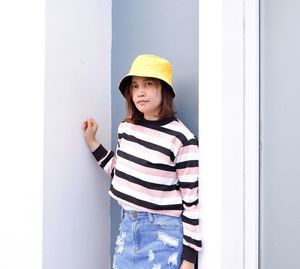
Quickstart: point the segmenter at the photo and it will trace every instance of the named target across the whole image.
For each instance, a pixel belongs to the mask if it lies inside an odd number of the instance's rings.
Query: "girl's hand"
[[[96,134],[98,129],[98,125],[96,121],[92,118],[89,118],[85,120],[82,125],[83,130],[85,133],[85,139],[91,150],[94,151],[100,144],[96,139]]]
[[[186,260],[183,260],[181,265],[180,268],[181,269],[194,269],[195,267],[193,266],[196,266],[192,263]]]

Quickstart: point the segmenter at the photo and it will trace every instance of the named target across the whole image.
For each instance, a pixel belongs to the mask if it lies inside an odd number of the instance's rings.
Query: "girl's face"
[[[162,89],[161,84],[159,80],[147,77],[141,77],[133,76],[131,86],[131,93],[133,101],[137,109],[144,114],[144,118],[148,120],[157,120],[161,108],[162,98]]]

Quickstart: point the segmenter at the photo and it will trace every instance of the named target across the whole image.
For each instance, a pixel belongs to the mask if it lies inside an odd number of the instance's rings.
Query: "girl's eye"
[[[148,82],[147,81],[146,86],[151,86],[152,84],[152,82]]]

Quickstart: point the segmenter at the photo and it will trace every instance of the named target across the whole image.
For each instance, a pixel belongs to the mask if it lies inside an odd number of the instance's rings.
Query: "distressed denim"
[[[181,217],[175,217],[158,214],[154,214],[150,213],[133,211],[126,211],[122,209],[121,216],[120,233],[117,238],[114,258],[113,263],[113,269],[176,269],[180,268],[181,263],[183,232]]]

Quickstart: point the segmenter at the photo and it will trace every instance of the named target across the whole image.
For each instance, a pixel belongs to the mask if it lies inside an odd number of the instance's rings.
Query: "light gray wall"
[[[137,55],[141,54],[150,53],[157,54],[168,59],[173,64],[173,78],[174,84],[177,94],[175,100],[177,116],[198,136],[198,0],[129,0],[125,1],[121,0],[113,0],[112,19],[112,29],[113,33],[112,38],[112,148],[115,149],[117,133],[117,128],[121,120],[124,118],[125,112],[124,100],[118,89],[118,84],[120,80],[129,70],[132,61]],[[111,232],[111,253],[113,256],[116,237],[120,220],[120,209],[116,202],[111,201],[111,219],[112,223]]]
[[[299,193],[300,187],[300,167],[299,163],[300,141],[300,126],[299,122],[300,108],[299,102],[300,98],[300,77],[299,72],[300,54],[299,50],[300,44],[299,26],[300,22],[300,2],[296,0],[261,0],[261,7],[261,138],[261,237],[260,241],[261,247],[261,269],[289,269],[300,268],[300,257],[299,253],[300,245],[300,197]]]
[[[81,125],[84,119],[88,117],[93,117],[101,124],[98,139],[104,144],[109,146],[111,142],[110,93],[111,11],[111,0],[48,0],[46,4],[46,38],[45,111],[44,172],[43,261],[43,269],[90,269],[109,268],[109,232],[110,228],[109,213],[109,198],[107,193],[109,186],[109,180],[98,166],[85,142]]]

